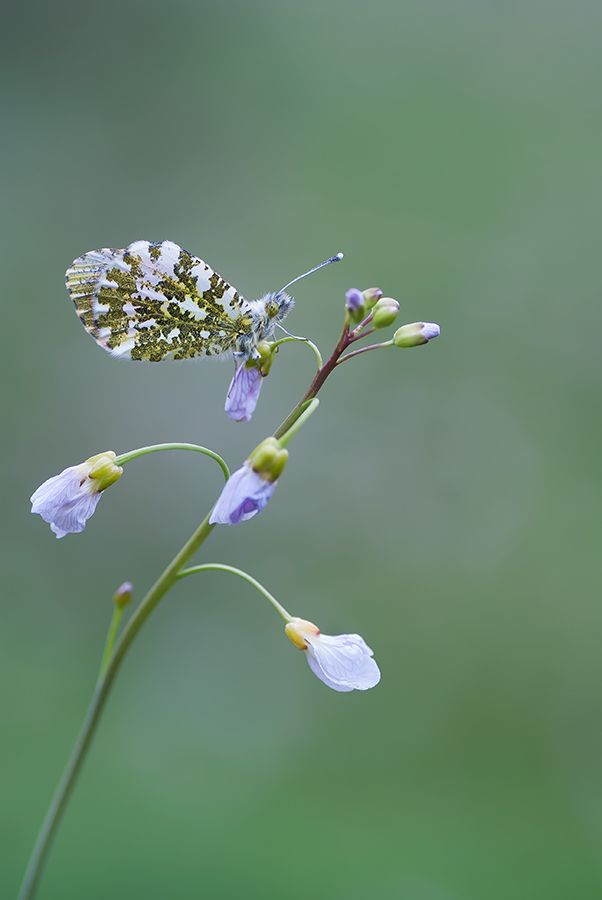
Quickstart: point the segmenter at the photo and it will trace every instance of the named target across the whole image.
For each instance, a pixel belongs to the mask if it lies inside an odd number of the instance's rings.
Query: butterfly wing
[[[253,330],[248,302],[202,260],[169,241],[158,242],[138,241],[123,249],[103,249],[91,251],[76,259],[66,273],[66,286],[82,324],[99,345],[116,357],[155,361],[167,358],[182,359],[201,355],[212,356],[236,349],[238,339]]]

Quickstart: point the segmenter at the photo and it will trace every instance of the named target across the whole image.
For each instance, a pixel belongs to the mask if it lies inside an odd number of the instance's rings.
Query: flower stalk
[[[58,536],[84,529],[86,520],[93,514],[101,492],[121,476],[121,466],[141,456],[168,450],[187,450],[200,453],[218,462],[227,483],[218,501],[148,591],[119,635],[123,609],[131,595],[124,584],[117,594],[94,692],[78,737],[44,820],[27,868],[18,900],[32,900],[54,836],[93,738],[106,702],[125,656],[146,620],[169,590],[182,578],[201,571],[221,570],[241,577],[262,594],[286,622],[288,637],[305,652],[310,669],[328,686],[339,691],[364,690],[375,685],[381,676],[370,649],[359,635],[321,635],[317,626],[291,615],[261,583],[241,570],[224,564],[210,563],[186,567],[189,561],[205,542],[217,524],[237,524],[262,510],[271,495],[288,456],[286,446],[318,407],[317,395],[338,364],[355,355],[390,343],[371,346],[345,354],[349,347],[375,330],[371,325],[376,315],[378,326],[392,318],[396,301],[380,304],[383,292],[373,287],[361,295],[355,291],[348,297],[343,330],[331,355],[324,363],[317,347],[311,341],[290,335],[272,344],[272,354],[283,342],[298,341],[306,343],[314,354],[318,368],[305,394],[273,434],[255,449],[241,468],[232,475],[220,454],[199,445],[183,443],[155,444],[116,456],[111,450],[47,480],[34,494],[32,511],[40,513]],[[261,382],[242,379],[247,373],[238,368],[232,384],[241,394],[227,399],[226,411],[234,418],[251,418]],[[436,336],[423,330],[417,340],[414,334],[400,333],[399,347]],[[269,370],[271,357],[256,369],[263,378]],[[367,311],[362,321],[354,323]],[[216,514],[221,503],[221,515]]]

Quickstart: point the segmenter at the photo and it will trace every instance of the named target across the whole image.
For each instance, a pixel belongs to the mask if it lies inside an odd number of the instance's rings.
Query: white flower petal
[[[90,468],[86,463],[66,469],[44,482],[34,493],[31,498],[32,506],[32,513],[40,515],[51,527],[58,539],[69,533],[78,533],[84,530],[87,519],[93,514],[100,499],[100,493],[94,490],[94,485],[88,477]]]
[[[333,636],[321,634],[314,637],[306,637],[307,649],[307,661],[314,674],[328,686],[340,692],[347,692],[353,690],[364,690],[374,687],[380,680],[380,671],[373,657],[373,652],[359,635],[355,634]]]

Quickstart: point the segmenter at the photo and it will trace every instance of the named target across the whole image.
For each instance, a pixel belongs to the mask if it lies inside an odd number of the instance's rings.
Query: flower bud
[[[281,447],[277,439],[273,437],[268,437],[258,445],[248,458],[248,461],[253,471],[269,482],[276,482],[284,468],[288,457],[288,451]]]
[[[386,297],[381,297],[376,303],[373,309],[372,316],[372,325],[376,328],[380,328],[387,327],[393,324],[399,312],[399,303],[394,299]]]
[[[367,309],[371,309],[375,305],[377,301],[383,297],[383,292],[378,288],[373,287],[365,290],[363,292],[364,303]]]
[[[272,345],[266,341],[260,341],[257,346],[257,350],[259,354],[259,358],[256,360],[255,364],[262,376],[265,377],[269,374],[273,359]]]
[[[438,337],[440,333],[440,327],[435,323],[416,322],[399,327],[393,336],[393,342],[395,346],[402,348],[406,348],[418,346],[427,343],[434,338]]]
[[[87,459],[84,465],[89,466],[88,477],[93,484],[93,490],[96,492],[102,492],[118,480],[123,475],[123,469],[115,464],[116,455],[114,451],[107,451]]]
[[[285,632],[287,636],[298,649],[305,650],[308,646],[306,638],[311,637],[316,637],[320,635],[320,629],[312,622],[295,617],[285,627]]]
[[[131,583],[126,581],[118,588],[113,597],[113,601],[118,608],[122,609],[130,603],[133,593],[133,588]]]
[[[365,317],[365,309],[364,296],[362,292],[355,288],[346,291],[346,301],[345,306],[350,318],[353,322],[358,323]]]

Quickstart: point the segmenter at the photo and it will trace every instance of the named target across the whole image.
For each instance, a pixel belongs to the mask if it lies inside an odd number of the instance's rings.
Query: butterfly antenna
[[[317,265],[301,275],[298,276],[285,285],[278,293],[281,293],[297,282],[320,269],[332,263],[342,261],[344,254],[341,252],[338,253]]]

